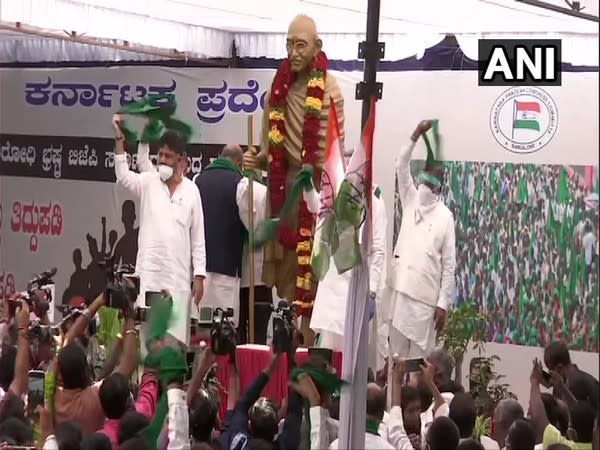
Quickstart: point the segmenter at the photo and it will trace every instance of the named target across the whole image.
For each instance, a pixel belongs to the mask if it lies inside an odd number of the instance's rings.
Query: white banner
[[[440,118],[447,159],[492,162],[536,163],[594,165],[598,164],[598,72],[565,72],[562,87],[508,89],[501,87],[478,87],[476,71],[381,72],[377,77],[384,85],[383,98],[378,106],[377,141],[377,165],[386,165],[386,155],[408,136],[420,118],[435,117]],[[48,69],[0,69],[0,87],[2,91],[0,125],[1,134],[11,134],[108,138],[112,136],[110,116],[128,102],[153,93],[174,93],[177,98],[179,116],[194,126],[193,142],[213,144],[246,141],[246,115],[251,114],[260,115],[274,72],[270,70],[262,70],[143,67]],[[345,100],[346,130],[351,144],[359,137],[361,103],[354,99],[355,84],[363,77],[359,72],[332,73],[338,78]],[[538,130],[512,129],[514,103],[537,103]]]
[[[0,196],[0,269],[2,294],[22,288],[32,274],[53,266],[58,267],[57,294],[61,299],[65,288],[70,287],[65,297],[96,293],[101,287],[100,274],[94,263],[102,256],[116,253],[130,262],[134,261],[136,248],[137,206],[114,185],[111,117],[122,105],[151,93],[174,93],[177,97],[179,118],[193,125],[194,131],[190,153],[194,160],[193,171],[198,173],[225,143],[246,143],[246,115],[255,114],[255,142],[258,142],[263,106],[274,72],[270,70],[144,67],[117,67],[113,68],[49,69],[0,69]],[[598,73],[563,73],[563,87],[513,89],[477,86],[477,71],[380,72],[378,80],[384,83],[383,98],[378,106],[375,146],[375,181],[382,189],[388,205],[390,234],[393,226],[394,161],[398,150],[422,118],[439,118],[446,160],[533,164],[561,164],[573,166],[598,166]],[[345,98],[346,146],[355,146],[360,135],[361,102],[354,100],[355,84],[363,78],[359,72],[335,73]],[[416,156],[424,156],[424,148]]]
[[[1,177],[0,226],[0,297],[25,289],[28,280],[35,274],[53,267],[59,268],[55,278],[58,304],[62,303],[63,295],[67,302],[73,297],[80,296],[92,299],[101,292],[105,284],[104,274],[97,263],[107,256],[115,255],[117,260],[125,264],[135,264],[139,210],[129,194],[116,184],[73,180],[54,180],[19,177]]]

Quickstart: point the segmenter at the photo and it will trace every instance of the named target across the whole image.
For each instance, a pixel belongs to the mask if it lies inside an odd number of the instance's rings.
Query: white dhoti
[[[387,226],[385,204],[378,188],[373,185],[372,198],[373,211],[372,220],[372,240],[368,257],[369,273],[369,290],[376,293],[376,299],[370,310],[373,315],[369,322],[369,356],[368,363],[370,368],[376,371],[384,367],[386,357],[379,350],[384,347],[387,338],[386,327],[382,326],[387,317],[385,313],[386,309],[382,304],[381,288],[385,279],[386,235]],[[321,336],[317,345],[337,351],[343,351],[345,334],[357,332],[360,330],[345,330],[346,312],[350,282],[352,274],[351,269],[339,275],[332,257],[329,269],[323,280],[319,283],[310,322],[310,328]],[[316,203],[318,207],[319,202],[317,197]],[[360,229],[359,236],[363,235]]]
[[[331,267],[324,279],[319,285],[311,317],[310,327],[319,337],[316,346],[322,348],[326,348],[343,353],[344,345],[344,330],[347,300],[351,271],[339,275],[334,267]],[[369,322],[369,367],[375,371],[383,367],[384,363],[383,359],[378,357],[377,345],[378,341],[377,313]]]
[[[204,295],[198,307],[202,308],[206,307],[227,309],[232,308],[234,312],[233,318],[228,319],[233,322],[236,327],[239,322],[239,312],[240,278],[226,275],[208,272],[204,281]],[[192,318],[198,318],[198,309],[194,306],[192,309]]]
[[[348,271],[342,274],[338,274],[335,266],[330,267],[324,279],[319,283],[310,322],[310,328],[316,333],[321,335],[318,345],[325,348],[329,348],[336,351],[343,351],[345,320],[347,300],[351,271]]]
[[[425,358],[434,350],[436,335],[434,324],[435,307],[426,304],[413,299],[393,289],[391,306],[393,319],[389,328],[389,360],[395,355],[403,359]],[[392,370],[393,364],[388,364],[388,380],[392,379]],[[391,407],[391,390],[388,390],[387,401]]]
[[[402,358],[415,358],[424,357],[432,351],[435,347],[436,334],[434,324],[435,307],[411,298],[400,292],[394,290],[393,295],[393,311],[392,315],[393,319],[390,329],[390,354],[397,354]]]

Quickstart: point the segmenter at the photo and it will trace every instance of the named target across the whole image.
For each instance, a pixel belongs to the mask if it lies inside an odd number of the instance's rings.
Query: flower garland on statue
[[[269,146],[270,204],[272,216],[277,216],[284,205],[287,193],[288,165],[284,144],[287,137],[285,123],[288,91],[297,76],[291,69],[290,61],[286,59],[275,76],[272,86],[269,102],[270,111],[269,118],[270,130],[268,134]],[[320,139],[321,115],[325,93],[325,84],[328,62],[326,55],[322,51],[315,57],[308,80],[303,128],[302,161],[303,166],[309,165],[313,167],[315,179],[320,179],[320,168],[321,158],[319,144]],[[286,248],[296,250],[298,261],[295,302],[300,308],[301,313],[312,305],[314,298],[310,261],[313,242],[314,215],[309,211],[305,202],[301,198],[299,207],[298,222],[298,232],[287,223],[282,223],[279,230],[279,241]]]

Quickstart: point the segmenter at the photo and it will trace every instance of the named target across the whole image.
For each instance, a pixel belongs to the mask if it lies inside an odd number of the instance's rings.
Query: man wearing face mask
[[[145,306],[145,292],[166,290],[170,292],[177,303],[176,323],[172,325],[169,331],[172,335],[185,344],[189,343],[189,321],[191,310],[191,288],[193,280],[193,298],[196,305],[201,301],[203,295],[206,272],[206,256],[203,211],[199,193],[193,182],[183,175],[187,165],[184,139],[177,132],[169,130],[164,133],[159,142],[158,168],[137,173],[130,171],[124,147],[124,138],[119,115],[112,120],[115,131],[115,170],[117,182],[133,193],[139,199],[140,209],[138,251],[136,263],[136,271],[140,278],[140,295],[137,306]]]
[[[427,356],[434,348],[436,333],[442,330],[445,324],[447,307],[451,300],[451,293],[455,272],[455,235],[453,215],[440,199],[440,195],[444,176],[444,168],[440,165],[428,164],[418,177],[416,188],[410,172],[410,160],[416,141],[433,126],[431,121],[422,121],[412,134],[410,144],[402,149],[398,160],[397,175],[399,194],[402,207],[402,223],[393,254],[391,284],[393,289],[392,310],[392,323],[390,329],[390,354],[397,354],[403,358],[418,358]]]

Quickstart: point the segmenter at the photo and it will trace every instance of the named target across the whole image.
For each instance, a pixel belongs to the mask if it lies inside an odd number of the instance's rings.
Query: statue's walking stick
[[[249,237],[248,247],[249,265],[249,302],[248,309],[249,313],[248,317],[249,339],[250,343],[255,343],[255,280],[254,247],[254,198],[253,193],[254,175],[254,171],[250,170],[248,175],[249,179],[248,194],[248,207],[249,215],[248,219],[249,227],[248,233]],[[248,115],[248,151],[254,151],[253,144],[253,115]]]

